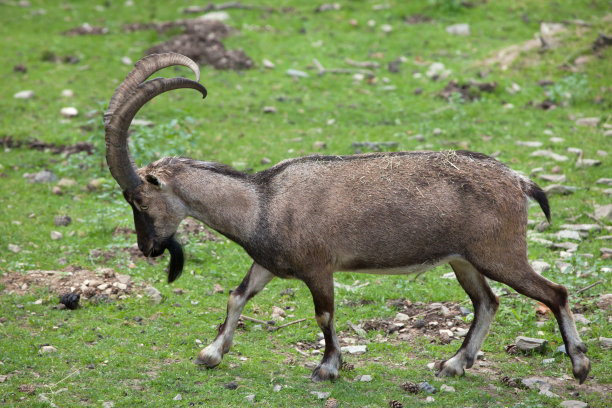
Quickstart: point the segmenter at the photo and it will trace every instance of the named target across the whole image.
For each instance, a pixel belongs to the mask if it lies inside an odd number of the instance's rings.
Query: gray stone
[[[351,354],[362,354],[366,352],[366,345],[350,345],[352,346],[347,346],[341,347],[341,351],[344,352]]]
[[[17,99],[29,99],[33,98],[35,94],[34,91],[30,90],[26,90],[22,91],[15,93],[13,97]]]
[[[56,353],[57,351],[57,349],[55,347],[48,345],[44,346],[43,345],[40,349],[40,352],[44,354],[52,353]]]
[[[31,174],[29,173],[25,173],[23,177],[28,178],[31,183],[39,183],[56,182],[58,179],[56,175],[51,172],[47,170],[43,170],[39,172]]]
[[[601,309],[607,310],[612,308],[612,293],[608,293],[606,294],[601,294],[598,298],[596,302],[597,306]]]
[[[175,401],[180,401],[182,400],[182,396],[181,394],[177,394],[173,399]]]
[[[63,107],[65,108],[61,108],[60,111],[61,115],[67,118],[70,118],[78,116],[78,110],[74,107]]]
[[[456,392],[455,388],[451,386],[449,386],[445,384],[443,384],[442,386],[441,384],[440,391],[443,392],[447,392],[451,393]]]
[[[518,336],[515,341],[516,346],[520,351],[527,352],[544,352],[546,349],[548,343],[546,339],[531,338],[523,336]]]
[[[272,106],[265,106],[263,109],[263,113],[270,114],[274,114],[278,113],[278,111],[276,107]]]
[[[63,234],[61,232],[55,231],[51,231],[50,236],[51,239],[54,240],[59,240],[63,238]]]
[[[433,386],[427,382],[423,382],[419,383],[420,390],[426,393],[431,394],[436,393],[437,391],[434,386]]]
[[[601,220],[612,221],[612,204],[606,204],[608,205],[598,206],[595,207],[594,216],[596,219]]]
[[[558,154],[550,151],[548,150],[538,150],[531,153],[529,157],[544,157],[552,159],[555,161],[563,162],[568,160],[569,159],[567,156]]]
[[[370,375],[362,375],[360,379],[361,382],[371,382],[372,380],[372,376]]]
[[[579,232],[578,231],[566,230],[562,230],[555,233],[555,235],[556,239],[561,240],[570,240],[581,241],[582,239]]]
[[[587,408],[588,404],[584,402],[576,400],[568,400],[561,402],[560,407],[567,408]]]
[[[403,313],[397,313],[395,317],[395,320],[402,321],[402,322],[407,321],[411,318],[407,315]]]
[[[544,144],[542,142],[538,141],[518,141],[514,143],[519,146],[530,147],[537,148],[535,147],[540,147]]]
[[[566,181],[566,176],[562,174],[541,174],[537,176],[539,177],[539,178],[545,181],[556,183],[562,183]]]
[[[245,396],[245,399],[249,402],[254,402],[256,397],[256,395],[254,394],[249,394]]]
[[[308,78],[309,76],[309,74],[303,71],[293,69],[289,69],[285,72],[289,75],[293,77],[299,77]]]
[[[452,35],[467,36],[471,35],[470,34],[470,28],[469,24],[465,23],[461,23],[452,25],[446,27],[446,32]]]
[[[533,269],[534,269],[536,273],[541,274],[550,270],[552,266],[548,263],[543,261],[534,261],[530,263]]]
[[[594,231],[600,231],[601,229],[600,225],[594,224],[563,224],[558,227],[566,230],[581,231],[587,232]]]
[[[567,354],[566,349],[564,344],[557,347],[556,352],[560,353]]]
[[[552,184],[543,188],[544,192],[548,194],[567,195],[572,194],[578,189],[575,187],[566,186],[561,184]]]
[[[161,292],[154,287],[150,286],[145,289],[146,296],[147,295],[148,296],[157,304],[161,303],[162,299],[162,297]]]
[[[546,365],[551,364],[555,362],[555,358],[551,358],[547,359],[543,359],[542,362],[542,363]]]
[[[331,392],[326,392],[314,391],[309,392],[313,395],[314,395],[319,399],[327,399],[331,394]]]
[[[599,117],[590,117],[586,118],[580,118],[575,121],[576,125],[581,126],[589,126],[594,127],[598,126],[601,120]]]
[[[597,184],[603,184],[612,185],[612,178],[601,178],[596,181]]]
[[[592,322],[590,320],[586,318],[583,314],[574,314],[574,319],[576,323],[579,323],[583,325],[588,325]]]
[[[600,337],[599,336],[599,341],[602,347],[605,348],[612,348],[612,338]]]
[[[282,389],[282,385],[278,384],[275,384],[273,388],[273,392],[280,392]]]

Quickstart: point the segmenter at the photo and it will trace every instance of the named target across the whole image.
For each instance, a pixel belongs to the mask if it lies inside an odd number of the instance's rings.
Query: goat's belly
[[[392,275],[405,275],[422,273],[437,266],[448,263],[454,260],[465,259],[460,255],[451,255],[440,259],[429,262],[409,265],[396,267],[380,268],[371,268],[349,269],[347,270],[341,269],[341,271],[347,271],[360,273]]]

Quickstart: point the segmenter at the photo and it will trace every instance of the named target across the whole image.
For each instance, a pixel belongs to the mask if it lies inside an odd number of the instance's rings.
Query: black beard
[[[170,254],[170,260],[168,270],[168,283],[171,283],[177,279],[181,274],[183,269],[184,263],[184,253],[181,245],[173,235],[172,237],[167,240],[166,247]]]

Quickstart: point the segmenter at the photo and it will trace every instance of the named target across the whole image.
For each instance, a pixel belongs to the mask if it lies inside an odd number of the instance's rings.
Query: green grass
[[[276,332],[259,331],[251,321],[236,333],[234,346],[217,370],[200,370],[192,362],[201,347],[211,341],[224,316],[227,293],[208,295],[218,283],[227,290],[238,285],[250,265],[249,258],[236,244],[186,237],[186,273],[174,285],[166,285],[163,264],[134,263],[119,249],[132,245],[136,237],[112,236],[116,226],[132,227],[131,212],[105,166],[102,115],[111,94],[130,68],[120,62],[124,55],[136,62],[147,48],[169,38],[153,31],[122,32],[121,25],[132,22],[168,21],[187,17],[180,12],[192,1],[134,1],[133,8],[122,2],[65,2],[51,0],[20,7],[11,1],[0,3],[1,72],[0,103],[0,137],[18,141],[41,140],[64,145],[87,140],[95,145],[94,155],[79,154],[68,157],[21,147],[0,151],[0,274],[62,269],[67,264],[93,270],[104,265],[160,290],[165,300],[158,305],[137,294],[116,302],[93,304],[86,302],[76,311],[55,310],[58,297],[39,287],[24,297],[0,293],[0,374],[9,378],[0,385],[0,402],[8,406],[99,406],[111,400],[117,406],[246,406],[245,395],[256,394],[255,406],[286,407],[324,405],[311,391],[330,392],[342,407],[385,407],[393,398],[410,407],[423,404],[426,395],[408,395],[399,386],[406,380],[451,385],[458,391],[434,395],[432,406],[558,406],[561,400],[503,386],[500,377],[571,376],[570,359],[553,351],[563,342],[555,323],[537,329],[534,300],[506,295],[483,348],[488,365],[470,370],[464,378],[438,380],[425,364],[452,356],[460,342],[443,345],[422,337],[409,342],[382,341],[371,331],[366,355],[344,357],[356,367],[332,383],[314,384],[308,378],[320,355],[305,357],[294,350],[297,342],[318,342],[311,296],[301,282],[276,280],[247,305],[244,314],[266,320],[273,304],[291,308],[291,320],[306,317],[307,321]],[[318,3],[285,0],[269,3],[278,11],[230,10],[228,24],[238,30],[223,41],[228,48],[242,48],[257,63],[254,69],[242,72],[216,71],[203,65],[201,81],[210,93],[204,101],[188,90],[157,97],[138,116],[156,122],[155,128],[134,128],[133,150],[137,163],[143,165],[163,155],[181,155],[233,164],[242,169],[262,170],[264,156],[274,162],[308,153],[351,154],[354,141],[398,142],[398,150],[465,148],[493,155],[526,175],[539,166],[550,172],[556,164],[567,177],[567,185],[579,188],[570,196],[550,196],[554,224],[541,236],[558,231],[561,223],[590,223],[594,205],[611,202],[596,179],[610,177],[612,157],[598,155],[598,150],[610,151],[612,138],[604,136],[604,125],[612,125],[611,49],[605,49],[582,66],[570,66],[577,55],[593,55],[590,47],[599,32],[611,33],[608,1],[475,1],[472,9],[453,1],[339,1],[339,11],[313,13]],[[610,235],[610,221],[581,241],[577,254],[566,260],[574,266],[572,274],[562,274],[554,265],[561,253],[531,241],[530,260],[541,259],[554,266],[544,276],[569,287],[572,304],[593,322],[582,336],[589,348],[593,375],[583,387],[568,379],[552,390],[564,399],[580,399],[597,408],[611,405],[612,353],[599,345],[598,337],[612,337],[611,313],[596,306],[598,294],[611,293],[611,261],[602,258],[600,248],[612,245],[598,236]],[[403,298],[424,302],[450,301],[469,305],[467,296],[456,282],[439,278],[450,269],[443,267],[418,277],[337,274],[339,283],[371,282],[356,292],[336,289],[337,331],[355,337],[346,322],[394,316],[387,299]],[[590,25],[567,24],[557,46],[543,53],[525,51],[505,70],[480,63],[506,47],[532,39],[542,21],[572,21],[581,19]],[[450,79],[498,82],[497,90],[472,103],[455,96],[448,102],[437,96]],[[346,75],[316,75],[313,58],[327,68],[348,68],[345,59],[380,62],[373,83]],[[511,356],[504,349],[520,334],[537,337],[540,329],[552,345],[544,355]],[[52,193],[53,184],[30,184],[22,175],[45,169],[77,182],[60,196]],[[518,140],[542,141],[542,148],[571,157],[566,163],[529,155],[534,149],[515,145]],[[86,22],[109,28],[107,35],[67,37],[61,33]],[[452,72],[448,79],[433,82],[424,75],[431,62],[442,62]],[[601,166],[579,169],[567,147],[581,147],[585,157],[602,160]],[[446,25],[470,22],[470,37],[451,36],[445,32]],[[117,252],[105,265],[89,255],[93,248]],[[573,118],[601,117],[599,127],[577,127]],[[79,57],[77,64],[44,61],[48,54]],[[77,106],[80,116],[64,121],[58,112],[65,106]],[[427,16],[433,21],[416,25],[405,24],[404,18],[416,14]],[[54,227],[55,215],[69,214],[74,222],[67,227]],[[528,104],[554,99],[558,109],[544,111]],[[12,95],[27,88],[36,91],[32,100],[15,100]],[[309,78],[294,79],[285,74],[288,68],[309,72]],[[389,73],[387,63],[405,56],[399,73]],[[91,179],[102,179],[101,189],[89,191],[85,186]],[[39,355],[42,344],[53,344],[58,353]],[[529,218],[538,223],[544,215],[533,205]],[[35,385],[34,396],[18,390],[25,384]],[[575,291],[599,280],[604,282],[578,295]],[[168,69],[162,75],[191,74],[185,70]],[[50,240],[51,230],[62,231],[64,239]],[[276,106],[278,114],[263,114],[263,106]],[[537,84],[541,78],[556,82],[546,89]],[[515,82],[522,88],[514,95],[505,90]],[[262,67],[264,57],[277,66],[270,71]],[[28,73],[13,72],[16,64],[25,64]],[[73,89],[74,98],[61,97],[62,89]],[[287,288],[295,289],[295,298],[279,294]],[[356,380],[363,374],[373,375],[371,383]],[[232,380],[240,385],[235,391],[223,387]],[[326,149],[315,150],[314,142],[326,142]],[[8,251],[9,244],[20,246],[19,254]],[[393,26],[389,34],[380,29],[383,23]],[[555,364],[544,365],[541,360],[555,357]],[[549,141],[552,136],[564,138],[562,144]],[[389,4],[389,8],[374,10],[376,4]],[[491,284],[503,294],[503,285]],[[171,291],[183,287],[182,296]]]

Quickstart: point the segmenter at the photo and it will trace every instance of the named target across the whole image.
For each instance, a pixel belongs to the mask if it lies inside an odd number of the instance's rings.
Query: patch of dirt
[[[231,28],[222,22],[197,18],[195,19],[184,19],[161,23],[136,23],[127,25],[122,28],[128,32],[145,29],[153,29],[159,32],[163,32],[177,28],[182,29],[185,33],[174,36],[167,41],[152,47],[146,51],[146,55],[157,53],[174,52],[182,54],[200,63],[212,65],[215,69],[243,70],[253,68],[254,61],[241,50],[227,50],[221,40],[231,33]]]
[[[87,299],[98,296],[99,297],[117,298],[132,293],[137,285],[132,280],[130,276],[115,273],[114,269],[106,268],[99,268],[93,271],[74,266],[70,266],[59,271],[51,270],[32,270],[22,274],[18,272],[8,273],[0,276],[0,284],[5,285],[4,292],[8,294],[24,295],[30,292],[33,287],[42,287],[59,296],[71,292],[79,294],[82,298]]]
[[[429,17],[421,14],[413,14],[413,15],[405,17],[404,16],[404,21],[406,24],[413,25],[428,23],[432,22],[432,18]]]
[[[105,27],[100,27],[92,26],[87,23],[85,23],[80,26],[74,28],[70,30],[61,33],[66,36],[89,35],[103,35],[108,33],[108,29]]]
[[[444,89],[438,94],[447,101],[450,101],[453,94],[458,93],[466,101],[472,101],[480,99],[482,92],[490,93],[494,92],[497,86],[497,82],[483,82],[483,83],[472,81],[465,83],[459,83],[455,81],[450,81]]]
[[[609,36],[603,33],[599,33],[598,38],[593,42],[592,47],[592,48],[594,52],[598,52],[605,48],[609,47],[607,46],[612,46],[612,36]]]
[[[409,300],[398,299],[387,302],[392,306],[395,306],[400,312],[409,317],[407,320],[398,320],[397,316],[386,319],[373,319],[360,321],[361,327],[367,332],[374,330],[377,331],[382,331],[387,335],[394,333],[398,333],[398,340],[402,341],[413,337],[422,336],[432,337],[432,341],[439,341],[446,344],[461,337],[455,333],[458,329],[467,330],[470,325],[457,317],[462,315],[458,305],[451,302],[424,304],[412,304]],[[449,330],[456,334],[449,336],[440,332],[442,330]]]
[[[135,262],[139,260],[144,260],[151,265],[157,265],[159,261],[165,259],[166,255],[165,254],[155,258],[147,257],[142,253],[138,247],[137,243],[134,243],[133,245],[125,247],[119,249],[120,252],[128,254],[132,262]],[[90,251],[90,256],[91,258],[104,264],[107,264],[111,260],[117,258],[117,250],[102,250],[97,248]]]
[[[89,155],[92,155],[94,151],[94,144],[87,142],[78,142],[72,145],[58,145],[54,143],[49,143],[36,139],[28,141],[15,140],[10,136],[7,136],[0,138],[0,146],[7,148],[19,148],[24,147],[33,150],[44,151],[48,151],[54,154],[64,154],[68,156],[79,153],[85,152]]]

